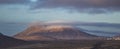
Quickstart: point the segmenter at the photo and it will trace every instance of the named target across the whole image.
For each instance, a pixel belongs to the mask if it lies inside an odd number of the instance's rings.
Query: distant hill
[[[27,40],[88,40],[97,39],[100,37],[93,35],[89,34],[79,30],[80,29],[71,26],[59,25],[34,25],[27,28],[27,29],[20,33],[16,34],[18,35],[13,36],[18,39]]]
[[[28,42],[21,40],[10,37],[4,35],[0,33],[0,48],[5,48],[15,46],[21,45],[28,44]]]

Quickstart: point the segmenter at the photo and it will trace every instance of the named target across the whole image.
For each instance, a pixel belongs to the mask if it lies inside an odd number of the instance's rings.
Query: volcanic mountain
[[[13,36],[18,39],[27,40],[34,40],[32,41],[37,40],[83,40],[81,39],[89,40],[97,38],[97,36],[89,34],[79,30],[80,29],[71,26],[59,25],[34,25],[27,28],[27,29],[20,33],[16,34],[18,35]]]
[[[0,48],[5,48],[15,46],[21,45],[28,44],[28,42],[21,40],[10,37],[4,35],[0,33]]]

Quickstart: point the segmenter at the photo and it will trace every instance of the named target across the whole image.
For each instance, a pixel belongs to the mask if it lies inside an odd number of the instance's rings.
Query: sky
[[[75,21],[92,22],[103,22],[116,23],[120,23],[119,20],[120,22],[120,1],[118,0],[0,0],[0,22],[24,22],[41,21],[47,21],[62,20]]]
[[[120,23],[119,20],[120,22],[120,0],[0,0],[0,31],[2,32],[6,32],[6,35],[9,30],[11,33],[17,31],[15,32],[17,32],[18,28],[14,31],[14,28],[11,32],[10,29],[13,25],[11,27],[11,23],[28,23],[38,21],[60,21],[58,20],[67,21],[72,21],[89,22],[97,22],[114,23]],[[23,27],[19,29],[19,33],[22,30],[24,29],[21,29],[26,27]],[[3,24],[7,24],[6,23],[8,24],[6,25],[10,27],[5,27],[7,26]],[[16,24],[18,25],[15,25],[15,27],[20,25]],[[10,22],[10,26],[9,24]],[[4,28],[6,29],[3,29]]]

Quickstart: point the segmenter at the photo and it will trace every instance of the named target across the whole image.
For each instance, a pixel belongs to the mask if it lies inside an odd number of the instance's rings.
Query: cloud
[[[119,9],[120,7],[120,0],[38,0],[35,5],[36,5],[35,8],[43,8],[41,7],[50,8],[63,7],[69,8],[67,7],[79,8],[77,9],[81,8],[79,9],[86,8],[112,8]],[[17,3],[27,3],[31,1],[29,0],[0,0],[0,4],[9,4],[12,3],[10,4],[14,3],[12,4]]]
[[[106,10],[111,11],[116,11],[120,10],[120,0],[44,0],[41,4],[41,1],[37,2],[33,9],[46,8],[60,8],[58,7],[63,8],[73,8],[78,10],[79,11],[83,10],[81,11],[85,10],[86,12],[86,10],[95,9],[95,10],[91,10],[94,14],[94,11],[96,12],[97,10],[97,13],[102,13],[106,12]],[[101,10],[101,9],[105,9],[105,10]]]
[[[38,2],[37,7],[67,7],[70,6],[68,7],[72,6],[70,7],[83,8],[89,7],[102,8],[111,8],[120,7],[120,0],[45,0],[47,1],[42,2],[44,3]]]
[[[29,2],[29,0],[0,0],[0,4],[21,4]]]
[[[39,0],[36,2],[33,3],[29,1],[31,0],[0,0],[0,4],[27,4],[31,3],[33,4],[30,4],[31,6],[30,10],[31,9],[36,9],[47,8],[51,9],[49,8],[63,8],[72,10],[77,11],[79,11],[91,13],[103,13],[116,11],[120,11],[120,0]]]

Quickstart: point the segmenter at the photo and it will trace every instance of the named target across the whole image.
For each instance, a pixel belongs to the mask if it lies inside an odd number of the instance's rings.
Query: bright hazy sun
[[[32,2],[37,2],[39,0],[29,0]]]

